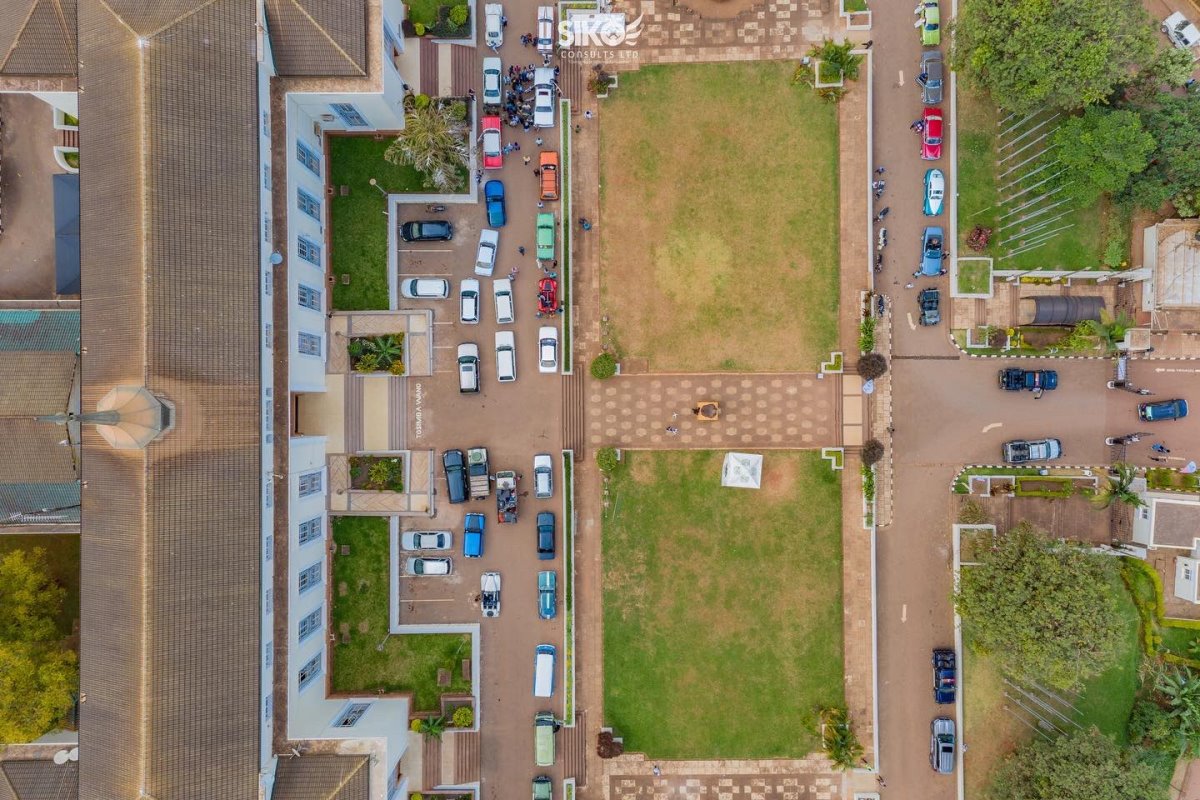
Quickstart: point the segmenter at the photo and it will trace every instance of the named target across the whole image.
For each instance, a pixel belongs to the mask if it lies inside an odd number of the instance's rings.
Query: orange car
[[[541,200],[559,200],[559,155],[557,151],[541,151],[539,158],[539,167],[541,171]]]

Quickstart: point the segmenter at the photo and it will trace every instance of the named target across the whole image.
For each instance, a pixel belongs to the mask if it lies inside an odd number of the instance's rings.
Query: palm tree
[[[367,352],[375,354],[380,365],[385,369],[389,368],[393,362],[402,359],[403,352],[401,340],[391,335],[384,335],[367,340]]]
[[[839,708],[825,708],[820,711],[820,718],[823,750],[837,768],[848,770],[856,767],[865,750],[852,729],[847,710]]]
[[[413,167],[424,176],[426,186],[441,191],[462,189],[464,172],[469,168],[469,137],[466,123],[455,119],[449,107],[434,103],[423,107],[414,106],[407,110],[404,128],[385,152],[384,157],[389,163]]]
[[[846,39],[840,45],[832,40],[826,39],[820,47],[814,46],[808,53],[809,57],[819,60],[833,70],[840,72],[846,80],[857,80],[863,56],[851,54],[855,45]]]
[[[1127,504],[1135,508],[1145,506],[1145,502],[1136,491],[1132,490],[1132,484],[1136,476],[1136,469],[1129,464],[1117,462],[1112,468],[1112,473],[1105,485],[1101,486],[1093,498],[1094,504],[1100,508],[1108,508],[1115,501]]]
[[[1130,329],[1136,325],[1136,321],[1123,311],[1119,311],[1115,317],[1106,310],[1102,310],[1100,322],[1091,321],[1091,327],[1093,331],[1102,341],[1109,350],[1115,350],[1119,344],[1124,341],[1126,331]]]
[[[1200,743],[1200,678],[1188,668],[1163,669],[1156,677],[1155,688],[1166,699],[1169,709],[1169,715],[1176,723],[1181,754],[1195,750]]]
[[[420,732],[425,736],[437,739],[440,739],[446,728],[446,719],[442,716],[434,717],[420,720]]]

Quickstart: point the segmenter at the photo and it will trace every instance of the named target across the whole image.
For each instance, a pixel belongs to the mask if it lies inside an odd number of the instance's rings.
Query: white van
[[[534,696],[547,698],[553,696],[554,684],[555,662],[556,650],[553,645],[541,644],[536,647],[535,655]]]
[[[497,331],[495,335],[495,346],[497,362],[497,381],[502,382],[514,382],[517,376],[515,347],[515,338],[512,331]]]
[[[534,69],[534,85],[535,93],[533,125],[537,128],[553,128],[555,124],[555,112],[554,69],[543,67]]]
[[[510,279],[494,279],[493,284],[493,293],[497,322],[501,324],[512,324],[515,319],[515,309],[513,300],[512,285]]]

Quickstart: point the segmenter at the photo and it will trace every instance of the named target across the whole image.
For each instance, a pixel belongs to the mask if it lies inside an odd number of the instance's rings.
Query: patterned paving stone
[[[840,782],[820,773],[800,775],[777,774],[724,776],[720,775],[614,775],[609,778],[609,800],[698,800],[712,798],[719,800],[787,800],[791,798],[815,798],[819,800],[839,800],[843,797]]]

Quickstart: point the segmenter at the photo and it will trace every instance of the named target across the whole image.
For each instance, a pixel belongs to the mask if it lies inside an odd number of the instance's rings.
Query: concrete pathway
[[[635,798],[698,800],[709,798],[725,800],[769,800],[774,797],[783,800],[836,800],[847,796],[842,775],[835,772],[830,762],[821,756],[798,759],[695,761],[657,761],[636,753],[604,761],[604,796],[610,800],[631,800]],[[660,774],[654,775],[656,766]]]

